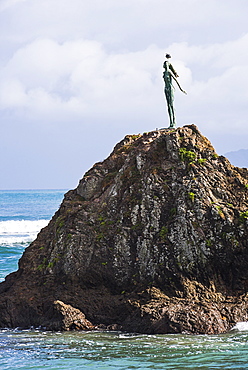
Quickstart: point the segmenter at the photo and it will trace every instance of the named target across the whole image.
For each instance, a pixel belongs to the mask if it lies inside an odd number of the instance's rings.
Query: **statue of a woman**
[[[181,87],[177,80],[177,77],[179,77],[169,60],[171,58],[170,54],[166,54],[166,59],[163,65],[164,68],[163,77],[165,84],[164,92],[165,92],[166,99],[167,103],[170,122],[170,124],[169,128],[176,128],[175,112],[173,104],[174,100],[174,87],[172,82],[173,78],[176,82],[179,88],[182,92],[186,94],[186,93]]]

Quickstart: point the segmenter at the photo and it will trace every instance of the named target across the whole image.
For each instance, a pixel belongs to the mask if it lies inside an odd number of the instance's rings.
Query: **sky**
[[[248,25],[247,21],[248,0],[69,0],[0,0],[0,175],[0,189],[74,189],[85,172],[96,162],[102,161],[110,154],[114,147],[125,135],[141,133],[167,127],[169,123],[163,88],[162,72],[165,53],[171,53],[171,62],[178,73],[181,86],[188,92],[186,96],[175,87],[175,107],[178,127],[195,123],[203,135],[208,137],[219,154],[248,148]]]

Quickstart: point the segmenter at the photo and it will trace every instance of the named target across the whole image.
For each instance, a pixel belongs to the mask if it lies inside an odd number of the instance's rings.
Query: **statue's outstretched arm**
[[[179,88],[183,93],[187,94],[187,92],[182,89],[178,81],[174,75],[173,74],[172,72],[171,74],[172,78],[175,80]]]

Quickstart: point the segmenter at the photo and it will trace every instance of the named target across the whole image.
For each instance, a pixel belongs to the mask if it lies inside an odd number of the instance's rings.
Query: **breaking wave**
[[[244,331],[248,331],[248,322],[239,322],[230,330]]]
[[[11,245],[17,243],[25,243],[32,242],[36,237],[40,230],[48,224],[49,220],[38,220],[32,221],[22,220],[18,221],[14,220],[10,220],[6,221],[0,221],[0,245]]]

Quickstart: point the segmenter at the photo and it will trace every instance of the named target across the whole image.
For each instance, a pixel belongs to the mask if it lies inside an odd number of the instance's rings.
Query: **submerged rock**
[[[67,193],[61,206],[45,229],[41,231],[34,242],[27,248],[19,262],[19,270],[8,276],[0,286],[0,326],[14,327],[43,326],[54,317],[53,301],[60,300],[80,309],[94,325],[147,333],[187,332],[194,333],[219,333],[230,329],[236,322],[247,320],[248,254],[247,229],[248,209],[247,204],[248,182],[248,170],[232,166],[226,158],[217,155],[209,140],[202,136],[196,126],[192,125],[174,130],[165,129],[138,135],[128,135],[117,145],[107,159],[94,165],[84,176],[77,188]]]

